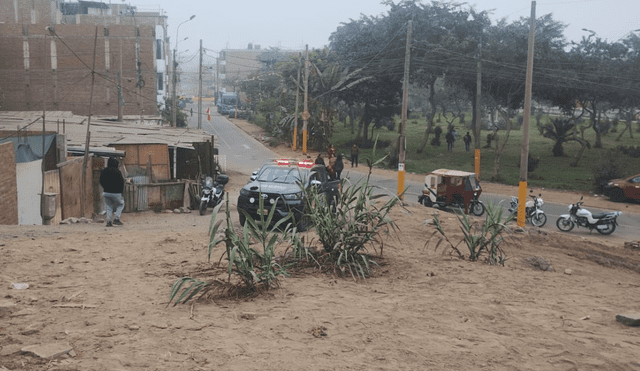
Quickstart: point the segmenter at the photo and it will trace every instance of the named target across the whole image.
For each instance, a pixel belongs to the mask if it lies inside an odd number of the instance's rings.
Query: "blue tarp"
[[[24,163],[42,159],[42,135],[33,135],[31,136],[11,137],[3,139],[0,139],[0,143],[13,142],[14,146],[15,163]],[[45,153],[48,151],[55,138],[55,134],[45,134]]]

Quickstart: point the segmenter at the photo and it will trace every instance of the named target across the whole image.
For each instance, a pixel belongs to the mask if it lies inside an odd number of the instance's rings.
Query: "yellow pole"
[[[481,150],[478,148],[476,148],[475,151],[475,171],[477,178],[478,181],[480,181],[480,174],[481,154]]]

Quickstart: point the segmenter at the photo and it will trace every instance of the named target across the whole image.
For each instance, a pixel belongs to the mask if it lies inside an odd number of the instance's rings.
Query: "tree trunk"
[[[501,157],[504,151],[504,149],[508,141],[510,135],[511,127],[510,112],[507,111],[506,113],[500,112],[502,114],[503,118],[506,122],[507,126],[507,131],[504,142],[500,146],[499,142],[499,138],[497,134],[497,130],[494,131],[494,135],[496,143],[496,154],[494,160],[494,172],[491,178],[492,181],[499,181],[500,179],[499,171],[500,167],[500,163]]]
[[[552,150],[554,157],[563,157],[564,155],[563,144],[563,140],[559,139],[557,139],[554,146]]]
[[[423,152],[429,140],[429,137],[433,127],[435,114],[436,114],[437,108],[435,104],[435,78],[430,85],[429,102],[431,109],[430,117],[426,117],[427,121],[427,129],[426,127],[423,140],[418,148],[416,152],[420,154]]]
[[[601,131],[600,122],[598,121],[597,106],[595,102],[592,102],[592,110],[590,113],[590,118],[592,125],[594,132],[595,130],[596,136],[596,140],[594,146],[594,148],[602,148],[601,135]]]

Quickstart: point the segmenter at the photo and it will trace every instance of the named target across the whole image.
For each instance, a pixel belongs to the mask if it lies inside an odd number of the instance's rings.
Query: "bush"
[[[382,194],[373,195],[374,187],[368,184],[368,179],[348,187],[334,200],[326,200],[326,194],[318,192],[318,188],[312,187],[306,191],[306,198],[308,202],[308,215],[314,227],[324,251],[329,254],[329,263],[336,273],[344,274],[348,271],[352,277],[360,277],[364,278],[370,275],[371,264],[376,264],[367,252],[367,246],[373,246],[375,242],[380,244],[380,256],[384,248],[378,237],[381,232],[389,233],[389,229],[397,229],[396,225],[388,216],[389,212],[398,203],[399,198],[395,196],[384,202],[377,203],[379,199],[386,196]],[[342,180],[341,189],[346,186],[346,181]]]
[[[238,291],[252,293],[258,292],[279,286],[279,277],[288,275],[285,269],[276,261],[274,252],[277,243],[281,241],[280,228],[284,226],[282,234],[288,240],[300,244],[300,239],[297,235],[297,231],[290,222],[289,217],[284,218],[272,223],[275,212],[274,204],[266,217],[262,211],[264,210],[263,198],[260,197],[259,213],[262,217],[259,224],[245,213],[246,220],[241,234],[236,233],[231,221],[228,195],[227,193],[225,219],[215,222],[216,216],[222,204],[218,205],[213,211],[209,230],[210,240],[208,247],[208,260],[210,260],[212,251],[215,246],[224,242],[226,249],[218,264],[219,266],[223,256],[227,255],[228,265],[228,284],[222,285],[216,281],[201,281],[191,277],[179,277],[172,286],[169,303],[175,299],[174,305],[187,302],[197,295],[203,295],[213,288],[221,288],[227,291]],[[240,283],[235,285],[231,283],[231,274],[235,274],[241,279]],[[226,227],[222,233],[218,234],[218,230],[224,221],[226,221]],[[256,241],[262,248],[261,252],[252,247]],[[187,285],[181,293],[181,289],[186,283]]]
[[[610,150],[603,153],[603,155],[598,158],[592,168],[592,172],[594,180],[595,192],[599,193],[603,193],[605,187],[611,179],[622,178],[625,174],[624,170],[626,166],[620,156],[620,152],[616,150]]]
[[[435,248],[437,249],[443,241],[446,241],[454,252],[463,260],[466,256],[458,247],[463,241],[467,246],[469,261],[478,261],[482,255],[486,255],[485,262],[491,265],[504,265],[507,256],[501,246],[504,240],[503,234],[506,232],[506,224],[514,218],[514,214],[508,214],[503,222],[503,208],[499,205],[486,204],[486,218],[484,222],[480,223],[476,221],[472,222],[466,214],[457,214],[464,237],[461,241],[454,245],[445,234],[436,212],[433,219],[436,229],[427,243],[427,246],[432,238],[438,233],[442,236],[437,243]]]

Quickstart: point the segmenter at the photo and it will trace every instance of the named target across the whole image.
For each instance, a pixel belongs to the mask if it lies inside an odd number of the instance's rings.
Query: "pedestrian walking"
[[[452,132],[450,130],[445,136],[445,137],[447,144],[448,147],[447,148],[448,151],[452,151],[453,149],[454,136]]]
[[[356,169],[358,165],[359,148],[354,143],[351,149],[351,167],[353,168],[355,163],[355,165]]]
[[[472,139],[469,132],[466,132],[466,134],[463,138],[463,139],[465,146],[465,150],[468,151],[470,150],[470,145],[472,141]]]
[[[103,195],[106,208],[107,222],[106,226],[110,227],[114,225],[123,225],[120,218],[125,205],[123,194],[125,181],[123,176],[118,167],[119,165],[118,161],[114,158],[110,157],[107,163],[107,167],[102,170],[100,176],[100,184],[103,189]],[[114,218],[112,222],[112,215],[114,215]]]
[[[344,167],[343,159],[342,154],[338,154],[336,158],[336,159],[335,163],[333,167],[336,175],[336,179],[339,180],[341,179],[341,172],[343,171]]]

